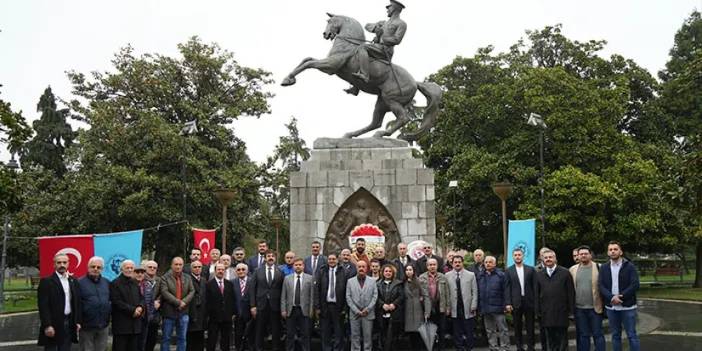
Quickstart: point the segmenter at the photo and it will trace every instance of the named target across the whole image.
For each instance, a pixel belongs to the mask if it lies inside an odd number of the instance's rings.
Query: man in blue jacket
[[[478,279],[478,304],[479,312],[483,317],[487,334],[490,350],[508,350],[510,345],[506,320],[505,315],[505,309],[508,304],[506,298],[510,289],[510,283],[505,274],[500,270],[496,268],[496,258],[493,256],[487,256],[484,260],[484,266],[485,270],[480,273],[480,279]]]
[[[601,266],[599,277],[599,290],[604,302],[612,336],[613,351],[622,351],[621,338],[622,324],[626,331],[629,342],[629,350],[636,351],[640,350],[640,343],[636,331],[637,305],[636,292],[639,287],[639,277],[635,266],[630,262],[622,257],[623,253],[619,242],[611,241],[608,246],[608,254],[610,261]]]
[[[80,292],[83,321],[79,334],[79,342],[81,350],[103,351],[107,350],[108,333],[109,335],[108,326],[110,321],[111,307],[109,282],[101,276],[104,266],[104,259],[98,256],[93,256],[88,262],[88,274],[78,281]]]

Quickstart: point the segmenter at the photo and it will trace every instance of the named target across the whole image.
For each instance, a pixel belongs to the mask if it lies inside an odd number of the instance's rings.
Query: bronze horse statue
[[[427,99],[427,105],[424,111],[422,123],[418,130],[401,134],[399,138],[409,141],[415,141],[432,128],[439,112],[439,106],[442,94],[442,90],[437,84],[429,82],[418,82],[402,67],[383,60],[374,59],[370,63],[369,82],[366,83],[354,77],[353,73],[359,71],[359,64],[355,54],[358,46],[366,42],[364,30],[360,23],[352,18],[328,13],[329,18],[323,36],[326,40],[333,40],[333,45],[327,57],[319,60],[309,57],[304,59],[283,81],[280,85],[287,86],[295,84],[297,75],[309,68],[314,68],[328,74],[334,74],[361,90],[367,93],[378,96],[373,114],[372,122],[366,127],[344,134],[345,138],[356,137],[370,131],[379,129],[382,125],[385,114],[390,111],[396,116],[396,120],[388,124],[388,128],[384,130],[378,130],[373,137],[381,137],[391,135],[409,122],[408,108],[412,106],[413,99],[418,89]]]

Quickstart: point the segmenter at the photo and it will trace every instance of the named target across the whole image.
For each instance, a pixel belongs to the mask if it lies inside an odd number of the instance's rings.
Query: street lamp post
[[[227,215],[227,208],[235,196],[235,192],[231,189],[222,188],[214,191],[215,196],[221,205],[222,207],[222,222],[223,220],[222,229],[222,252],[225,253],[227,252],[226,246],[227,230],[227,222],[228,224]]]
[[[540,161],[540,169],[538,182],[540,187],[540,193],[541,209],[540,218],[542,227],[541,242],[542,247],[546,247],[546,243],[545,239],[546,235],[545,214],[545,207],[543,179],[544,171],[544,132],[547,128],[547,125],[541,116],[535,113],[531,113],[528,118],[527,124],[534,126],[539,127]]]
[[[500,198],[502,207],[502,216],[503,238],[503,246],[504,250],[503,252],[504,256],[503,256],[505,267],[506,269],[507,261],[508,248],[507,233],[507,213],[506,200],[510,195],[513,189],[512,184],[507,181],[495,183],[492,186],[494,193]]]
[[[186,148],[183,148],[183,153],[181,159],[181,170],[182,192],[182,204],[183,220],[187,220],[187,192],[186,169],[186,157],[185,152]],[[197,123],[194,119],[194,121],[185,122],[179,134],[186,137],[190,136],[198,132]],[[187,255],[187,235],[184,235],[184,244],[183,248],[185,252],[184,254]]]
[[[4,294],[5,272],[7,264],[7,241],[9,236],[10,226],[10,222],[9,209],[6,205],[6,213],[4,218],[3,235],[3,245],[1,258],[0,265],[0,312],[4,312]],[[14,158],[14,154],[11,155],[11,160],[7,163],[6,167],[11,170],[14,170],[20,168],[17,162]]]
[[[280,216],[274,214],[271,218],[272,224],[274,225],[276,232],[276,241],[275,246],[276,254],[280,256],[279,245],[279,229],[281,225],[281,220]]]

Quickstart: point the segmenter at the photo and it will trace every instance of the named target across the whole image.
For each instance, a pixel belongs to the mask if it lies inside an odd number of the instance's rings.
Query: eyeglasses
[[[154,266],[148,266],[145,268],[150,269],[155,269],[158,267]]]
[[[241,268],[237,268],[236,271],[244,271],[247,269]]]
[[[90,268],[97,269],[102,269],[103,267],[101,266],[91,265]]]

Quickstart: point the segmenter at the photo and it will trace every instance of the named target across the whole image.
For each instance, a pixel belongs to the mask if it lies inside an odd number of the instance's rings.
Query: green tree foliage
[[[310,157],[310,149],[306,146],[306,142],[300,137],[296,118],[292,117],[289,123],[285,125],[289,134],[279,137],[279,143],[275,147],[273,155],[268,157],[266,162],[261,167],[261,174],[260,176],[263,194],[266,199],[268,218],[268,222],[273,226],[272,218],[277,217],[280,221],[280,232],[286,235],[281,234],[281,251],[286,251],[289,247],[289,213],[290,209],[289,200],[290,196],[289,179],[290,172],[300,171],[301,163]],[[268,242],[274,242],[273,239]]]
[[[674,45],[670,52],[670,57],[665,69],[658,74],[663,82],[660,97],[656,106],[660,115],[673,122],[673,136],[661,141],[670,145],[681,159],[681,170],[680,175],[681,185],[679,193],[680,209],[685,215],[685,232],[690,242],[696,245],[697,266],[696,287],[702,287],[702,95],[702,15],[696,10],[685,21],[675,36]]]
[[[240,244],[245,236],[255,236],[264,230],[258,220],[262,199],[259,193],[258,168],[247,156],[245,144],[235,135],[229,124],[241,116],[258,116],[269,111],[268,98],[272,95],[262,90],[270,81],[268,72],[239,65],[231,53],[214,44],[207,44],[194,37],[187,42],[178,45],[179,57],[171,57],[155,54],[135,55],[131,47],[123,48],[113,59],[113,70],[108,72],[94,72],[88,76],[77,72],[69,72],[74,94],[82,100],[71,101],[71,108],[88,127],[79,131],[78,142],[69,147],[66,154],[69,170],[60,181],[38,175],[28,180],[25,189],[31,196],[24,208],[24,220],[19,230],[28,235],[108,232],[150,227],[183,219],[182,198],[184,190],[187,195],[187,219],[191,225],[201,227],[218,227],[221,210],[211,191],[220,187],[234,188],[237,194],[229,209],[229,245]],[[183,243],[190,243],[190,233],[184,225],[145,232],[144,251],[155,251],[162,262],[173,255],[184,253]],[[190,136],[180,135],[184,123],[197,120],[198,132]],[[183,164],[186,170],[185,189],[181,171]]]
[[[17,153],[20,151],[23,144],[31,135],[31,130],[20,112],[14,112],[11,107],[11,104],[0,99],[0,142],[8,148],[10,152]]]
[[[47,87],[40,99],[36,110],[41,113],[40,119],[33,122],[33,127],[35,134],[33,138],[25,144],[24,151],[22,157],[23,168],[39,166],[46,170],[50,170],[61,177],[66,171],[64,160],[65,149],[71,145],[75,137],[75,133],[67,122],[69,115],[69,109],[57,109],[56,99],[49,86]]]
[[[494,252],[501,252],[501,227],[499,199],[489,189],[492,182],[508,178],[516,188],[508,202],[511,218],[538,218],[540,210],[538,129],[527,125],[525,116],[533,112],[543,115],[548,128],[545,132],[545,177],[547,245],[565,251],[582,242],[602,248],[607,240],[618,239],[631,248],[655,247],[664,250],[673,250],[681,226],[674,207],[668,205],[677,186],[669,168],[677,165],[666,150],[640,142],[634,133],[658,89],[658,83],[648,72],[629,59],[614,55],[607,59],[598,55],[606,43],[602,41],[577,42],[564,37],[559,26],[528,32],[525,40],[521,40],[504,53],[494,53],[491,47],[480,49],[473,58],[459,57],[429,78],[444,87],[444,110],[433,132],[421,142],[428,165],[436,169],[438,211],[449,219],[456,218],[454,242],[460,247],[482,246]],[[447,189],[448,180],[459,180],[458,190]],[[451,191],[458,191],[454,206]]]

